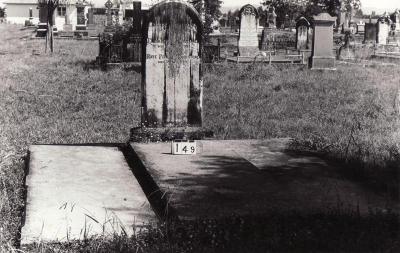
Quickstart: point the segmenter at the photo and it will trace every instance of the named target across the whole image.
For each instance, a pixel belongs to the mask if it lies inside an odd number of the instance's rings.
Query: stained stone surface
[[[314,17],[312,21],[313,29],[313,39],[312,54],[310,63],[312,69],[333,69],[335,66],[335,60],[333,54],[333,25],[337,17],[332,17],[327,13],[322,13]]]
[[[202,97],[201,58],[202,28],[200,18],[196,10],[188,3],[176,0],[161,1],[154,5],[144,17],[143,26],[143,37],[145,54],[142,60],[142,82],[142,125],[148,127],[200,127],[202,123]]]
[[[363,43],[375,43],[377,39],[377,24],[367,23],[366,22],[365,27],[364,39]]]
[[[149,205],[147,199],[135,177],[130,170],[121,151],[114,147],[86,146],[40,145],[32,145],[29,149],[30,154],[29,167],[29,173],[26,177],[27,195],[26,217],[21,232],[21,244],[25,244],[43,241],[64,241],[112,233],[121,233],[123,229],[128,235],[132,235],[135,228],[140,228],[144,223],[156,221],[155,215]]]
[[[250,56],[257,55],[259,51],[259,44],[257,32],[257,23],[256,19],[257,15],[257,11],[254,6],[250,5],[246,5],[241,9],[240,18],[240,31],[239,36],[238,45],[240,56]]]
[[[290,139],[282,139],[250,140],[202,140],[202,154],[190,155],[171,155],[171,143],[152,143],[148,144],[130,143],[130,145],[165,196],[181,219],[212,218],[228,216],[235,214],[261,213],[271,210],[275,211],[306,210],[317,208],[335,207],[339,201],[343,201],[343,206],[356,209],[358,204],[361,212],[368,212],[368,208],[386,210],[389,206],[395,210],[399,210],[399,203],[390,202],[383,196],[377,195],[370,186],[354,182],[339,174],[338,169],[314,153],[308,152],[295,151],[288,149]]]

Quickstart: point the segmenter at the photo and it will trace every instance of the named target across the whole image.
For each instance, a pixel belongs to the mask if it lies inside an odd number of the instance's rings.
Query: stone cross
[[[111,0],[109,0],[105,3],[105,7],[109,10],[107,10],[107,26],[111,26],[112,24],[111,8],[113,7],[113,2],[112,4]]]

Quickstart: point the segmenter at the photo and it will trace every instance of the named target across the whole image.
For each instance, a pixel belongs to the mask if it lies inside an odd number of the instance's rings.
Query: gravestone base
[[[214,135],[212,131],[206,128],[202,127],[164,127],[154,128],[138,127],[133,129],[132,127],[129,141],[132,142],[146,143],[151,142],[163,142],[170,141],[178,139],[184,139],[197,140],[210,139],[214,137]]]
[[[239,47],[239,52],[240,56],[255,56],[259,54],[259,48],[257,47],[248,47],[242,46],[244,47]]]
[[[68,24],[64,24],[63,27],[63,31],[72,31],[72,25]]]
[[[338,56],[338,60],[348,60],[355,59],[354,53],[353,49],[351,49],[348,47],[341,47],[339,50]]]
[[[75,30],[78,31],[82,31],[86,30],[86,25],[76,25],[76,26]]]
[[[310,57],[309,64],[310,62],[310,68],[313,69],[330,69],[334,70],[335,68],[335,58],[333,57],[313,56],[314,57]]]
[[[88,32],[86,31],[74,31],[74,37],[82,37],[83,36],[87,37],[88,36]]]

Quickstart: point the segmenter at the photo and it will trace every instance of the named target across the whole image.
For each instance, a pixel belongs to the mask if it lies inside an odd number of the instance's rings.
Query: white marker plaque
[[[174,155],[180,154],[183,155],[191,155],[196,154],[196,141],[194,140],[173,140],[171,146],[171,153]]]

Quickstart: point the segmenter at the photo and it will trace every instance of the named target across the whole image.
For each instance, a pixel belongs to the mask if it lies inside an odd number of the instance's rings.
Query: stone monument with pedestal
[[[300,50],[304,50],[308,49],[308,33],[310,25],[310,23],[303,17],[302,17],[296,21],[296,49]]]
[[[238,41],[238,48],[240,56],[256,56],[259,52],[259,43],[257,31],[258,27],[257,25],[258,13],[257,8],[249,4],[244,6],[240,10],[239,14],[240,18],[240,31]]]
[[[333,55],[333,24],[335,23],[336,17],[332,17],[327,13],[321,13],[318,15],[313,17],[312,23],[313,29],[312,52],[309,63],[312,69],[334,69],[335,65],[335,58]]]

